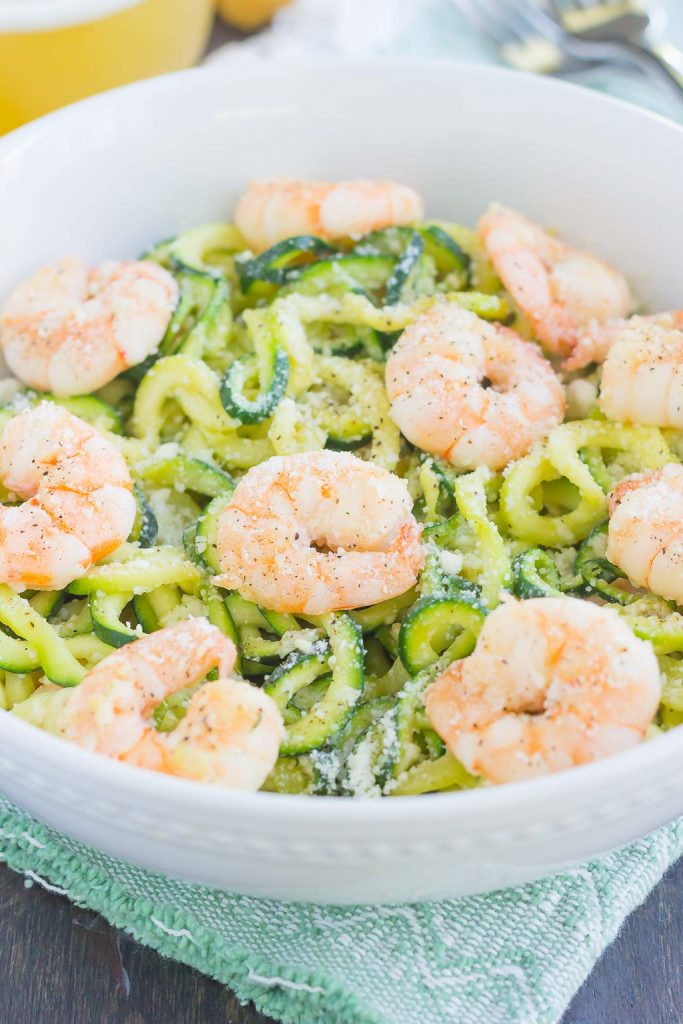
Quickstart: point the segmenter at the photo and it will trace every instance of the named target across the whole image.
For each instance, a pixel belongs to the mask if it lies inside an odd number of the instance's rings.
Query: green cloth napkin
[[[339,908],[280,903],[227,894],[173,880],[114,860],[48,829],[0,798],[0,856],[27,879],[103,915],[109,922],[167,956],[183,962],[228,985],[242,1001],[252,1000],[259,1010],[287,1024],[554,1024],[630,911],[638,905],[683,850],[683,820],[667,826],[624,849],[541,882],[486,895],[415,905]]]
[[[39,824],[0,797],[0,857],[27,879],[96,912],[143,943],[226,984],[244,1001],[252,1000],[259,1010],[287,1024],[557,1024],[572,996],[626,919],[683,851],[683,820],[668,826],[616,853],[535,884],[487,895],[412,906],[335,908],[280,903],[231,895],[169,879],[104,856]],[[448,1],[421,4],[421,17],[384,50],[490,60],[493,54],[464,24]],[[595,85],[673,114],[667,99],[643,83],[612,78],[600,72]],[[683,11],[671,0],[670,8],[679,40],[683,42]]]

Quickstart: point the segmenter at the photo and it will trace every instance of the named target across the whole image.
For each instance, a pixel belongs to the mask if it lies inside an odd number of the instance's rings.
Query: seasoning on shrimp
[[[648,325],[670,332],[683,332],[683,310],[672,310],[652,315],[611,320],[603,324],[595,324],[590,328],[580,332],[577,343],[570,356],[562,365],[568,371],[583,369],[591,363],[603,363],[612,347],[625,337],[629,337],[634,328],[644,334],[648,329]]]
[[[44,267],[14,290],[0,311],[0,346],[9,367],[23,382],[40,391],[49,391],[58,396],[82,395],[101,388],[124,370],[139,363],[158,349],[178,300],[178,285],[170,273],[153,262],[107,262],[90,271],[77,259],[65,259],[53,266]]]
[[[534,345],[523,340],[510,329],[483,321],[474,314],[443,301],[415,320],[404,332],[390,354],[386,367],[386,383],[393,418],[409,441],[424,450],[442,457],[461,469],[473,469],[482,464],[497,470],[525,454],[532,445],[562,420],[565,394],[552,368]]]
[[[581,331],[612,319],[626,316],[632,304],[629,287],[623,276],[594,255],[573,249],[518,213],[498,204],[492,204],[479,221],[478,234],[501,280],[530,322],[536,336],[550,352],[567,356],[577,343]]]
[[[84,574],[94,562],[116,549],[129,536],[135,517],[135,504],[130,473],[124,459],[112,444],[95,429],[66,410],[47,401],[25,411],[6,423],[0,442],[0,477],[8,490],[27,500],[20,506],[0,506],[0,579],[18,590],[33,589],[44,590],[61,589]]]
[[[83,747],[127,763],[176,776],[217,784],[232,789],[258,790],[276,762],[285,727],[275,702],[260,689],[230,677],[236,653],[233,643],[205,619],[188,619],[137,640],[104,658],[68,696],[56,719],[56,731],[64,738]],[[218,668],[219,678],[200,687],[189,700],[185,716],[171,733],[160,733],[155,730],[151,714],[164,698],[184,687],[200,683],[211,669]]]
[[[668,326],[658,318],[635,317],[624,323],[606,356],[602,371],[599,403],[602,410],[610,419],[664,427],[683,428],[683,331],[675,326]]]
[[[496,783],[516,781],[562,770],[609,756],[639,744],[655,714],[660,700],[659,666],[650,644],[638,639],[614,610],[576,599],[564,597],[505,602],[487,617],[472,656],[452,664],[426,691],[425,702],[429,719],[454,756],[471,772]]]
[[[252,249],[260,251],[292,236],[307,234],[330,240],[346,237],[358,237],[371,231],[397,225],[418,223],[424,216],[423,201],[412,188],[390,181],[364,179],[337,183],[289,178],[253,180],[237,206],[235,222]]]
[[[239,483],[218,524],[218,551],[222,574],[215,580],[220,586],[238,590],[243,597],[275,611],[314,614],[363,607],[400,595],[413,587],[422,564],[421,529],[411,512],[412,504],[406,483],[386,470],[346,453],[322,451],[272,458],[248,471]]]
[[[669,464],[662,469],[629,477],[618,483],[610,495],[607,558],[625,572],[632,584],[639,587],[647,587],[652,593],[683,604],[683,465]]]

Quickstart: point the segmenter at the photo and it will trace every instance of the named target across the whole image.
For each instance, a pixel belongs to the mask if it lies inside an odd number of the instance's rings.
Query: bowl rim
[[[349,68],[362,72],[379,72],[388,68],[399,72],[426,75],[431,73],[462,74],[471,77],[524,83],[533,90],[538,88],[564,96],[573,96],[576,102],[610,110],[646,123],[657,124],[672,134],[683,135],[683,125],[662,114],[635,103],[568,80],[484,63],[476,63],[439,56],[431,58],[404,56],[307,55],[294,62],[285,57],[273,57],[254,52],[246,56],[236,54],[234,61],[210,62],[119,85],[73,102],[23,124],[0,137],[0,172],[4,156],[20,142],[25,145],[51,132],[65,122],[87,115],[91,108],[106,108],[132,93],[152,96],[182,89],[193,82],[235,78],[238,83],[245,77],[270,78],[283,76],[294,79],[313,72],[348,73]],[[118,3],[132,6],[144,0],[99,0],[101,4]],[[90,0],[68,0],[74,3],[88,4]],[[9,0],[18,6],[23,0]],[[225,95],[216,89],[217,98]]]
[[[521,808],[559,801],[588,792],[609,792],[609,784],[633,778],[638,771],[651,774],[659,768],[668,767],[683,754],[683,729],[677,728],[633,748],[597,761],[538,778],[497,785],[486,785],[470,790],[388,798],[316,796],[230,790],[212,784],[173,777],[132,766],[79,747],[9,714],[0,714],[0,741],[9,747],[19,745],[35,760],[58,764],[66,772],[104,785],[122,795],[149,797],[166,804],[181,801],[220,815],[234,811],[257,820],[266,814],[269,820],[342,825],[366,824],[380,827],[410,820],[436,820],[435,810],[458,819],[490,821],[497,812],[518,812]],[[396,74],[447,74],[473,79],[498,79],[506,83],[522,82],[533,91],[540,89],[575,98],[576,103],[604,108],[605,112],[619,111],[635,121],[657,123],[664,132],[683,135],[683,125],[636,105],[574,84],[503,68],[441,58],[390,57],[310,58],[292,64],[285,60],[258,59],[187,69],[111,89],[53,112],[23,126],[0,139],[0,179],[4,163],[65,124],[95,112],[108,110],[130,94],[168,93],[170,104],[173,91],[200,83],[237,78],[244,96],[244,76],[298,78],[312,72],[347,74],[350,65],[372,73],[383,73],[389,68]],[[228,96],[227,90],[216,90],[216,96]]]
[[[70,777],[87,778],[89,785],[102,784],[104,792],[116,792],[135,800],[149,797],[162,804],[180,801],[219,815],[232,811],[249,812],[256,818],[265,813],[270,821],[287,819],[307,822],[312,817],[323,823],[388,825],[410,820],[434,819],[434,810],[447,813],[454,822],[461,818],[491,820],[496,813],[553,802],[558,803],[576,794],[610,792],[610,783],[628,778],[638,771],[645,773],[666,765],[683,752],[683,730],[673,730],[628,750],[594,762],[537,778],[498,785],[485,785],[468,790],[405,796],[397,798],[319,796],[254,791],[231,790],[207,783],[179,778],[128,764],[78,746],[5,712],[0,718],[0,742],[8,747],[16,740],[31,754],[32,759],[56,765]]]

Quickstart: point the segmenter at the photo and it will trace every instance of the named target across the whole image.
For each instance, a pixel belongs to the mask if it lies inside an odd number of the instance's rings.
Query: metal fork
[[[594,46],[608,46],[612,56],[605,55],[605,59],[619,59],[628,61],[675,92],[679,99],[683,101],[683,55],[675,47],[660,41],[666,25],[666,14],[659,0],[560,0],[538,0],[538,13],[550,23],[547,27],[550,36],[569,53],[581,53],[598,58]],[[562,43],[558,42],[557,29],[565,36]],[[520,0],[521,5],[527,5],[530,0]]]
[[[645,14],[638,11],[634,0],[621,0],[621,8],[627,8],[625,16],[616,3],[602,0],[472,0],[451,0],[461,13],[493,43],[507,62],[522,70],[561,74],[590,69],[605,63],[646,72],[665,84],[683,100],[683,81],[676,70],[675,50],[661,46],[654,50],[649,46],[644,32],[661,32],[666,18],[652,15],[656,4],[651,3]],[[609,27],[616,26],[616,33]]]
[[[567,53],[561,45],[562,32],[557,33],[557,39],[544,31],[540,31],[536,16],[538,12],[523,0],[521,4],[516,0],[452,0],[453,4],[473,27],[479,31],[498,52],[503,59],[517,69],[538,73],[575,77],[595,66],[597,62]]]

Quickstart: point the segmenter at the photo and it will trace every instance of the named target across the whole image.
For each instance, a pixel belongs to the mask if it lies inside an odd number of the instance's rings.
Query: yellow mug
[[[234,26],[247,31],[255,29],[263,25],[282,7],[287,5],[292,0],[218,0],[219,12],[224,19]]]
[[[191,65],[200,57],[209,35],[214,9],[214,0],[30,0],[0,0],[0,134],[49,111],[89,95],[124,83]]]

